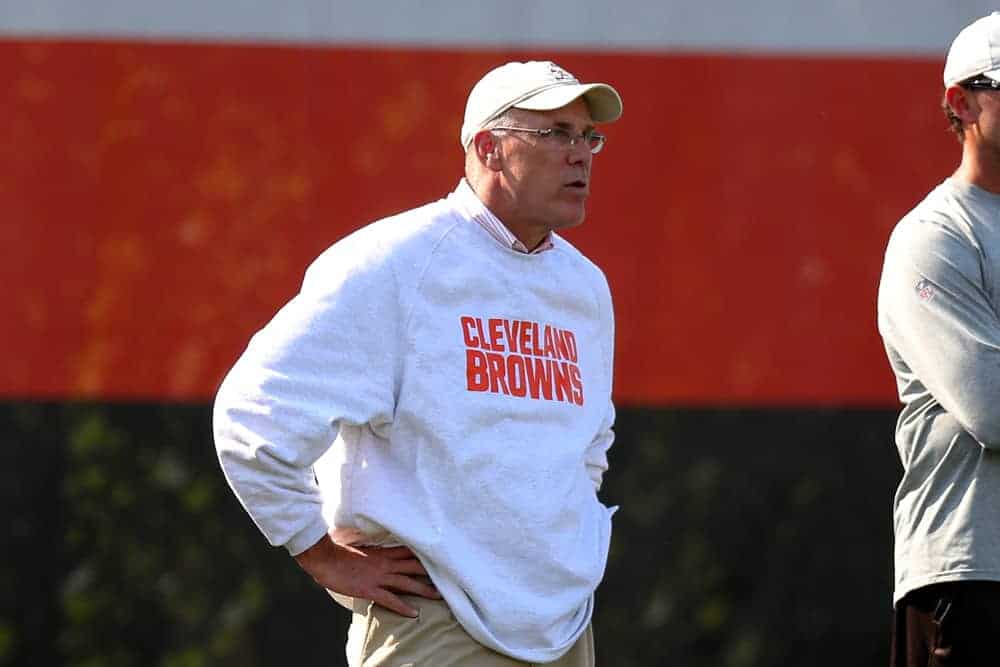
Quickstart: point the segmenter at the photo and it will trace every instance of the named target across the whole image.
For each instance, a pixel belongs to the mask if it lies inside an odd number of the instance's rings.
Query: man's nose
[[[590,150],[589,144],[581,137],[577,137],[575,141],[570,145],[567,158],[570,164],[577,164],[583,162],[589,162],[593,156]]]

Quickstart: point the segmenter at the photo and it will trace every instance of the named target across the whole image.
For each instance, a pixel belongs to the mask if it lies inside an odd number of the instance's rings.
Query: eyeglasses
[[[1000,90],[1000,82],[988,77],[980,75],[979,75],[959,83],[960,87],[972,90]]]
[[[598,154],[605,145],[607,137],[590,129],[579,134],[575,134],[563,128],[556,127],[543,129],[506,126],[499,126],[487,129],[492,130],[501,130],[522,132],[534,134],[550,145],[561,148],[567,148],[573,146],[580,141],[584,142],[588,147],[591,154]]]

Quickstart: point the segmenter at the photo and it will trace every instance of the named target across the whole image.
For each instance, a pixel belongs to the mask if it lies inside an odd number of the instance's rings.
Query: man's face
[[[550,137],[544,137],[522,132],[499,132],[498,136],[504,156],[502,186],[512,205],[511,223],[527,228],[553,230],[579,225],[585,218],[585,203],[589,193],[592,158],[589,146],[581,139],[571,146],[561,145]],[[510,110],[510,116],[518,127],[540,129],[561,128],[576,136],[594,128],[586,102],[580,98],[564,107],[550,111]]]
[[[978,112],[977,122],[979,134],[982,138],[983,148],[987,149],[994,153],[1000,152],[1000,91],[971,90],[974,101],[973,106]]]

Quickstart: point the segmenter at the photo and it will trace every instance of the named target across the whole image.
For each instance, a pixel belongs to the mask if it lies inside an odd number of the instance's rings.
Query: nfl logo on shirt
[[[917,283],[916,288],[917,294],[919,299],[926,302],[931,300],[935,293],[933,286],[927,279],[922,279]]]

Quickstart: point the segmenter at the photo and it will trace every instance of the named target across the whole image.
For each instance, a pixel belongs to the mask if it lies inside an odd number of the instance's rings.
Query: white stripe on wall
[[[905,54],[942,56],[956,31],[991,8],[986,0],[767,0],[760,2],[729,0],[519,0],[488,4],[470,0],[366,0],[358,2],[311,0],[0,0],[0,36],[65,36],[167,40],[190,40],[447,47],[583,48],[589,50],[712,51]]]

